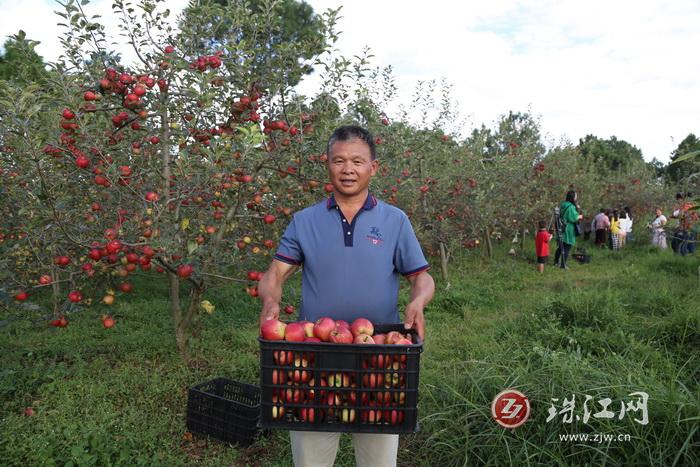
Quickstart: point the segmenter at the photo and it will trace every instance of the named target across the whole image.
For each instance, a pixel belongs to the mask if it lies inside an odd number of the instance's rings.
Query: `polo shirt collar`
[[[363,205],[362,210],[370,210],[374,208],[377,204],[377,199],[369,193]],[[338,206],[333,194],[327,199],[327,209],[332,209]]]

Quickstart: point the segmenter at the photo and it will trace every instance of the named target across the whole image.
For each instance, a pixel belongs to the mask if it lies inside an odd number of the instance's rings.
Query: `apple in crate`
[[[331,332],[329,336],[329,341],[333,343],[344,344],[349,344],[353,343],[353,335],[349,329],[341,328],[337,328]]]
[[[371,335],[365,334],[358,334],[354,339],[353,343],[358,344],[375,344],[375,342]]]
[[[314,325],[313,332],[314,336],[320,339],[325,342],[329,342],[330,333],[336,328],[335,321],[330,318],[326,317],[321,317]]]
[[[286,325],[284,338],[288,341],[300,342],[305,340],[306,335],[304,325],[298,322],[293,322]]]
[[[285,334],[286,324],[276,319],[269,319],[262,324],[261,329],[261,334],[263,339],[270,340],[282,340],[285,338]]]
[[[314,330],[314,323],[313,323],[309,321],[300,321],[299,323],[303,326],[305,333],[306,337],[314,337],[313,328]]]
[[[365,334],[371,336],[374,334],[374,327],[372,323],[368,319],[364,318],[359,318],[355,319],[350,327],[352,332],[353,336],[357,336],[361,334]]]
[[[404,337],[402,334],[397,331],[390,331],[390,332],[386,334],[385,344],[394,344]]]
[[[342,320],[336,320],[335,322],[336,326],[336,330],[341,329],[346,329],[351,330],[350,324],[346,321]]]

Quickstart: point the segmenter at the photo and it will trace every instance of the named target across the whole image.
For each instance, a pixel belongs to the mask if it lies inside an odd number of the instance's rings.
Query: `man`
[[[359,317],[364,317],[375,323],[400,323],[397,304],[400,274],[410,282],[410,300],[405,310],[405,329],[414,328],[422,340],[425,334],[424,308],[434,295],[434,281],[427,272],[429,268],[408,218],[401,210],[378,200],[369,193],[369,184],[378,167],[374,139],[368,131],[356,126],[342,126],[333,132],[327,146],[327,166],[333,193],[330,198],[296,213],[281,239],[279,249],[258,287],[263,306],[259,322],[279,317],[283,283],[303,264],[300,319],[314,321],[325,316],[350,322]],[[295,466],[333,466],[341,433],[290,431],[290,436]],[[395,466],[398,448],[398,435],[355,433],[353,438],[357,466]]]
[[[672,248],[675,253],[685,256],[688,254],[694,254],[695,250],[696,232],[696,224],[698,220],[698,213],[693,209],[692,194],[688,193],[684,196],[681,192],[676,195],[677,204],[672,214],[672,218],[678,219],[677,228],[674,233],[674,237],[672,241]]]
[[[610,221],[607,214],[606,209],[601,208],[598,214],[594,217],[593,221],[593,225],[595,232],[595,244],[601,248],[605,247],[606,239],[606,233],[610,226]]]

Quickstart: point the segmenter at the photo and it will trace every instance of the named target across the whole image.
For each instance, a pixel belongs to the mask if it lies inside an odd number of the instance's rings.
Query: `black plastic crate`
[[[186,425],[190,431],[211,436],[222,441],[247,446],[253,442],[259,431],[258,425],[260,412],[260,387],[224,378],[216,378],[191,387],[188,392],[187,415]]]
[[[573,253],[572,251],[571,257],[580,263],[585,264],[590,263],[591,261],[591,257],[587,253],[585,249],[581,248],[577,248]]]
[[[393,331],[410,334],[413,344],[404,346],[396,345],[347,344],[272,341],[259,338],[261,362],[261,427],[266,428],[306,431],[380,433],[410,433],[418,430],[418,418],[417,407],[420,358],[422,343],[413,330],[405,330],[402,324],[383,325],[375,325],[375,334]]]

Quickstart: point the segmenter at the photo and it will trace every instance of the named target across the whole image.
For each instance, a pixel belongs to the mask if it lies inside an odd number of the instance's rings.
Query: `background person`
[[[631,212],[631,208],[625,205],[624,210],[625,211],[628,221],[629,221],[628,225],[628,229],[626,233],[626,242],[634,242],[633,231],[632,232],[634,220]]]
[[[652,245],[657,247],[663,250],[667,249],[666,233],[664,228],[667,222],[667,218],[663,214],[662,208],[657,208],[655,211],[655,218],[649,225],[652,230]]]
[[[618,210],[614,209],[610,221],[610,233],[612,250],[619,250],[620,246],[620,237],[621,231],[619,219],[619,214]]]
[[[598,247],[602,248],[605,246],[607,233],[610,226],[610,222],[607,215],[606,209],[601,208],[598,214],[594,217],[593,221],[595,233],[595,243]]]
[[[561,248],[558,247],[555,253],[554,265],[559,265],[562,269],[568,269],[567,262],[569,254],[576,242],[576,235],[575,231],[576,225],[583,216],[579,213],[576,206],[577,194],[573,189],[567,192],[565,201],[561,203],[559,212],[561,229],[559,234],[561,239]]]
[[[688,193],[684,196],[680,193],[675,196],[679,202],[672,215],[673,218],[678,219],[678,224],[677,228],[674,232],[674,237],[671,244],[674,245],[674,251],[682,256],[695,253],[696,227],[698,220],[698,214],[696,210],[692,209],[695,205],[691,200],[692,194]]]
[[[427,271],[429,267],[407,216],[403,211],[377,199],[369,193],[369,185],[378,168],[374,138],[367,130],[356,126],[343,126],[333,132],[327,146],[327,169],[334,192],[328,199],[295,213],[282,238],[272,263],[259,284],[259,294],[263,304],[259,322],[278,318],[284,282],[303,265],[301,305],[299,319],[313,322],[324,316],[351,322],[362,316],[375,323],[401,323],[397,302],[400,274],[410,282],[410,300],[405,309],[405,328],[414,328],[420,337],[424,337],[424,308],[434,295],[434,281]],[[333,466],[341,433],[332,432],[290,431],[292,451],[295,466]],[[398,435],[387,434],[356,433],[352,434],[357,466],[396,466]]]
[[[543,219],[538,222],[538,231],[535,240],[535,246],[537,261],[537,266],[540,273],[544,273],[544,268],[549,256],[549,243],[554,235],[547,231],[546,223]]]
[[[620,215],[619,226],[620,230],[619,235],[619,244],[620,248],[624,247],[631,232],[632,226],[632,220],[628,217],[628,213],[624,210]]]
[[[684,202],[684,197],[683,193],[677,193],[675,197],[676,202],[670,216],[672,219],[676,219],[675,228],[673,229],[671,241],[671,247],[674,253],[684,255],[686,254],[685,249],[685,244],[687,237],[687,235],[683,228],[681,219],[682,217]],[[682,245],[684,249],[681,249]]]

